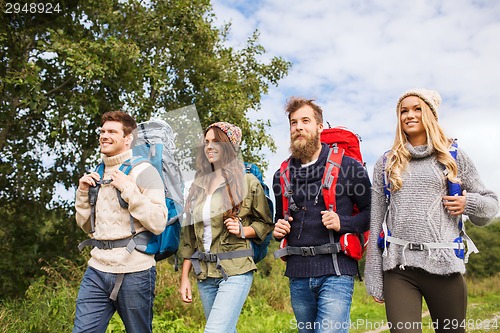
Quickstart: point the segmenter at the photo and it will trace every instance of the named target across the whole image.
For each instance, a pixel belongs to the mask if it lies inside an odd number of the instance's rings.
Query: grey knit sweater
[[[447,195],[447,183],[444,173],[444,167],[436,160],[432,146],[413,146],[406,144],[412,156],[404,175],[402,189],[391,194],[387,225],[393,236],[408,241],[417,243],[440,242],[452,242],[459,235],[458,218],[448,214],[442,202],[442,197]],[[368,293],[383,300],[383,271],[391,270],[403,263],[402,246],[393,243],[388,246],[387,256],[382,256],[382,250],[378,247],[377,242],[387,208],[383,188],[383,159],[381,156],[375,165],[373,178],[370,235],[365,270],[365,282]],[[499,205],[497,195],[485,188],[471,159],[459,148],[457,159],[458,175],[462,182],[462,189],[467,190],[465,213],[475,225],[482,226],[488,224],[498,211]],[[433,249],[429,251],[415,251],[405,250],[406,266],[422,268],[431,274],[446,275],[457,272],[465,273],[465,266],[463,260],[456,257],[452,249]]]

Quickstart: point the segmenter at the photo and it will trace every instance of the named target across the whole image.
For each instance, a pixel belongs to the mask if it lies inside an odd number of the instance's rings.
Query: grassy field
[[[46,276],[33,283],[22,300],[3,302],[0,306],[0,333],[49,332],[71,332],[76,295],[84,267],[77,267],[65,260],[45,266]],[[253,286],[238,323],[238,333],[280,333],[297,332],[288,294],[288,281],[283,275],[285,264],[280,260],[275,260],[269,255],[259,265],[259,272],[255,276]],[[174,271],[171,262],[163,261],[158,264],[157,295],[155,301],[154,332],[202,332],[204,319],[197,291],[194,291],[194,302],[188,306],[181,302],[177,291],[180,273]],[[469,298],[467,332],[500,332],[498,325],[500,314],[500,276],[479,280],[468,280]],[[366,293],[362,282],[356,281],[351,316],[352,323],[350,332],[390,332],[385,326],[385,314],[383,305],[375,303]],[[114,316],[108,328],[107,333],[125,332],[119,317]],[[429,324],[430,320],[424,307],[422,325],[425,332],[433,332]]]

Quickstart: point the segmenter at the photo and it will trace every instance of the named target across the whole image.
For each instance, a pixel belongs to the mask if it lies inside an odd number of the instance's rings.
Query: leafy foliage
[[[67,332],[71,331],[72,327],[77,292],[81,278],[85,269],[85,265],[76,265],[70,261],[65,259],[58,259],[50,265],[43,263],[42,268],[43,275],[34,280],[27,290],[23,299],[17,299],[3,302],[0,312],[0,332],[36,332],[40,333],[59,332]]]
[[[479,253],[470,255],[468,264],[466,266],[467,270],[466,275],[473,277],[488,277],[500,273],[500,218],[498,218],[487,226],[483,227],[474,226],[471,222],[466,222],[466,232],[478,247]]]
[[[264,145],[275,150],[274,143],[266,130],[269,124],[261,121],[250,123],[245,115],[250,110],[259,110],[262,95],[267,93],[270,84],[276,85],[287,72],[290,64],[279,57],[264,57],[265,51],[258,43],[258,32],[250,36],[245,46],[238,50],[224,45],[231,26],[215,27],[212,8],[208,0],[121,1],[117,0],[59,0],[61,13],[46,14],[23,12],[16,14],[6,14],[3,9],[0,19],[0,211],[5,218],[0,219],[0,239],[3,253],[0,265],[4,273],[0,278],[0,298],[10,295],[19,295],[37,269],[32,263],[39,258],[51,259],[54,251],[74,256],[75,239],[84,237],[72,226],[70,200],[59,195],[60,190],[74,192],[74,186],[85,169],[94,164],[97,158],[98,135],[101,114],[109,110],[122,109],[134,115],[138,121],[187,105],[195,104],[203,127],[222,119],[239,125],[243,131],[245,160],[257,161]],[[11,276],[18,276],[14,281],[9,281]]]

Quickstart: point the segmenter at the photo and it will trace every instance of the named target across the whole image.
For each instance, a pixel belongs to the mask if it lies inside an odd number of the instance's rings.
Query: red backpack
[[[320,137],[321,142],[328,144],[330,149],[322,180],[322,192],[326,209],[336,211],[336,197],[335,188],[344,154],[355,159],[365,166],[362,157],[360,149],[360,137],[355,133],[345,127],[339,126],[336,127],[324,129]],[[356,234],[350,233],[342,234],[340,238],[340,248],[338,252],[342,251],[346,255],[359,261],[362,257],[368,244],[369,230],[361,234]],[[280,172],[280,181],[282,193],[283,215],[286,221],[290,215],[289,198],[291,194],[289,168],[289,158],[281,163]],[[288,245],[285,237],[280,244],[280,249],[285,249]],[[274,257],[280,257],[285,260],[282,256],[286,251],[278,250]],[[359,210],[357,206],[354,206],[353,215],[357,214]],[[330,243],[334,243],[333,236],[333,232],[330,232]],[[336,266],[336,260],[334,260],[334,266]]]

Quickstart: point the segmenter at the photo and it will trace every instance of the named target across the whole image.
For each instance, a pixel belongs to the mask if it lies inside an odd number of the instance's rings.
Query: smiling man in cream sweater
[[[143,253],[137,250],[129,250],[122,244],[131,238],[132,223],[137,234],[146,230],[159,235],[166,227],[167,215],[162,179],[156,169],[148,163],[142,163],[133,168],[128,176],[118,169],[121,164],[132,157],[133,130],[137,127],[135,120],[129,115],[120,111],[106,112],[102,117],[102,127],[100,133],[100,149],[105,166],[103,180],[96,171],[89,173],[80,178],[75,203],[77,224],[90,235],[93,247],[88,266],[81,283],[76,304],[76,311],[73,332],[105,332],[112,315],[117,310],[128,332],[152,332],[153,305],[156,276],[156,266],[154,255]],[[89,199],[89,188],[100,185],[95,208],[95,223],[91,223],[91,207]],[[119,202],[118,193],[128,205],[128,209],[121,206]]]

